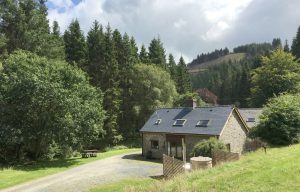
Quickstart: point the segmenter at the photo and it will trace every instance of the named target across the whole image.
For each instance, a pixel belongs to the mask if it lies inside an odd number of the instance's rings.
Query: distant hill
[[[211,66],[217,65],[230,61],[237,62],[245,58],[246,57],[246,53],[232,53],[227,55],[226,55],[216,59],[209,61],[197,64],[189,65],[188,66],[188,72],[193,75],[197,74],[197,73],[205,71]]]

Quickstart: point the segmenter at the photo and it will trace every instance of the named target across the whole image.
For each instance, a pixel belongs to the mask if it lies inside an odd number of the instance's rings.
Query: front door
[[[183,158],[183,154],[182,139],[184,139],[184,136],[182,135],[166,135],[167,145],[168,155],[176,158],[181,159]]]

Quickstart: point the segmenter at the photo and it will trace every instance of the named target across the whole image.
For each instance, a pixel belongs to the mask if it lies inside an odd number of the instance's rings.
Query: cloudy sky
[[[78,19],[86,35],[93,21],[97,20],[104,25],[110,24],[114,28],[118,28],[122,33],[126,32],[130,35],[135,37],[138,45],[144,44],[148,46],[150,41],[155,37],[159,36],[163,42],[164,46],[168,53],[172,53],[178,58],[181,54],[187,61],[191,61],[199,53],[212,51],[217,48],[222,48],[227,47],[231,49],[236,46],[243,44],[255,42],[271,42],[274,37],[279,37],[284,41],[286,38],[290,42],[295,35],[297,28],[300,24],[300,0],[48,0],[49,13],[48,17],[51,23],[54,19],[59,22],[62,33],[73,19]]]

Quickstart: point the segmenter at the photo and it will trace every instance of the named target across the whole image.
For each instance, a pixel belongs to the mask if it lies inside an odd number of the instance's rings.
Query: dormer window
[[[247,122],[255,122],[255,118],[251,117],[250,116],[247,120]]]
[[[196,127],[207,127],[210,121],[211,120],[199,120],[196,125]]]
[[[186,120],[187,119],[178,119],[174,122],[173,126],[183,126],[185,124]]]
[[[161,119],[157,119],[155,122],[155,125],[159,125],[161,123]]]

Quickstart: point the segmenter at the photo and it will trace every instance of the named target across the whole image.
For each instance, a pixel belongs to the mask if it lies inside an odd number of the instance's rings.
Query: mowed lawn
[[[136,191],[137,186],[138,187],[145,187],[155,182],[155,179],[148,178],[146,179],[136,178],[132,178],[130,179],[126,179],[115,183],[100,185],[97,187],[91,190],[90,192],[121,192],[125,190],[130,190],[131,187],[134,187]]]
[[[42,161],[37,163],[33,165],[22,165],[9,168],[5,168],[0,170],[0,189],[6,188],[18,184],[31,180],[63,171],[70,168],[74,167],[94,161],[110,157],[117,155],[126,154],[126,153],[139,151],[142,149],[135,148],[131,149],[126,149],[107,151],[109,152],[98,153],[97,157],[91,158],[80,158],[82,157],[68,159],[64,160]]]
[[[198,171],[185,175],[178,176],[173,179],[154,182],[141,188],[139,184],[135,189],[128,188],[124,191],[131,191],[170,192],[207,191],[230,192],[259,191],[267,192],[280,191],[300,191],[300,144],[287,147],[268,149],[266,154],[261,150],[247,154],[239,161],[223,164],[209,170]]]

